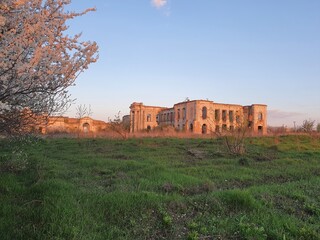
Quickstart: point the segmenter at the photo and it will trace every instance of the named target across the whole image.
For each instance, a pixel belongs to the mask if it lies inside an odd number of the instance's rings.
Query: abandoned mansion
[[[207,100],[188,100],[183,102],[177,103],[171,108],[151,106],[147,106],[142,103],[135,102],[130,105],[130,133],[153,129],[159,126],[171,126],[178,130],[191,132],[201,134],[205,134],[215,132],[221,132],[235,129],[240,126],[246,125],[249,131],[254,134],[267,134],[267,105],[261,104],[253,104],[248,106],[244,106],[232,104],[222,104]]]

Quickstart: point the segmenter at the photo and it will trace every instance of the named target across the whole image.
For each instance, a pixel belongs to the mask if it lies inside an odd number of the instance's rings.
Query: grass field
[[[308,136],[280,136],[280,137],[247,138],[247,153],[242,156],[234,156],[226,153],[222,139],[188,139],[148,138],[130,139],[125,141],[102,139],[63,139],[25,140],[18,142],[0,140],[0,239],[192,239],[320,239],[320,138]]]

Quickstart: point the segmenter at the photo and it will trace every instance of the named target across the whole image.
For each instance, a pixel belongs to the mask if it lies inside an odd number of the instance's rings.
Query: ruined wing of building
[[[172,108],[152,106],[147,106],[142,103],[135,102],[130,105],[130,132],[133,133],[147,130],[151,130],[159,126],[171,126],[180,131],[186,131],[198,134],[206,134],[216,132],[221,132],[235,129],[240,125],[245,124],[249,131],[254,134],[259,134],[263,135],[267,133],[267,105],[261,104],[254,104],[247,106],[232,104],[215,103],[215,102],[207,100],[193,100],[176,103]]]
[[[57,133],[79,133],[77,132],[86,133],[95,133],[103,131],[107,129],[108,128],[108,124],[106,122],[98,120],[93,119],[89,117],[84,117],[79,119],[77,118],[72,118],[60,116],[56,116],[58,117],[49,117],[48,120],[47,124],[40,126],[38,126],[38,132],[40,132],[44,134]]]

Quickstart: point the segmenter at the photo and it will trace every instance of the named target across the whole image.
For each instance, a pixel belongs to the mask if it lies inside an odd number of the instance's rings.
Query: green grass
[[[130,139],[125,141],[104,139],[46,139],[35,142],[27,140],[15,142],[4,140],[0,140],[0,239],[244,239],[320,239],[320,138],[307,136],[279,136],[247,139],[247,153],[243,156],[233,156],[226,152],[221,139],[169,139],[160,138]]]

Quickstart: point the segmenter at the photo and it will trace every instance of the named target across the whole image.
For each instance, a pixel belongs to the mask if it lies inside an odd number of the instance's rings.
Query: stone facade
[[[259,104],[253,104],[248,106],[244,106],[232,104],[226,104],[216,103],[212,101],[204,100],[194,100],[177,103],[171,108],[162,107],[146,106],[141,103],[132,103],[130,107],[130,133],[153,129],[158,126],[172,126],[177,130],[186,131],[201,134],[206,134],[214,132],[221,132],[235,129],[236,128],[241,125],[246,124],[251,132],[255,134],[267,134],[267,105]]]
[[[136,103],[135,101],[130,107],[131,111],[130,112],[130,132],[138,132],[144,130],[150,130],[154,128],[159,125],[158,121],[159,113],[164,110],[166,110],[166,108],[162,107],[150,106],[146,106],[141,103]]]

